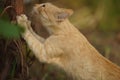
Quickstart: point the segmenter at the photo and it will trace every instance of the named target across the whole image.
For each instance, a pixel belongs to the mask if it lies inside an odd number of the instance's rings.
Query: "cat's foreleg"
[[[38,39],[33,35],[29,29],[30,26],[31,28],[31,25],[29,21],[25,15],[19,15],[21,16],[17,16],[17,20],[18,24],[25,28],[25,32],[21,34],[23,35],[22,36],[27,43],[29,47],[33,52],[35,55],[35,56],[40,60],[38,61],[45,62],[49,63],[54,62],[58,60],[60,55],[63,54],[63,50],[59,47],[57,42],[54,42],[55,37],[53,37],[51,36],[52,39],[48,38],[50,39],[47,39],[47,41],[43,42]]]
[[[42,41],[39,40],[41,38],[42,39],[42,37],[38,37],[40,38],[38,39],[37,39],[35,35],[38,35],[36,34],[33,35],[29,29],[30,26],[31,28],[31,24],[30,22],[27,18],[26,15],[25,15],[21,14],[23,15],[17,16],[17,23],[21,26],[25,28],[25,32],[21,34],[23,35],[22,36],[27,43],[30,48],[38,59],[41,61],[45,62],[47,60],[45,48],[44,50],[44,43],[43,45]]]

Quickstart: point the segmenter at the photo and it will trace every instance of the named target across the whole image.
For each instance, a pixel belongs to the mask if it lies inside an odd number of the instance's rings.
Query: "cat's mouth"
[[[48,18],[47,14],[43,11],[40,10],[35,7],[34,6],[32,12],[31,10],[31,15],[35,15],[39,17],[39,15],[42,19],[47,20],[48,20]]]
[[[49,19],[47,14],[45,13],[47,12],[41,12],[40,15],[47,20]]]
[[[44,19],[45,20],[51,22],[52,22],[49,15],[45,9],[40,13],[41,15]]]

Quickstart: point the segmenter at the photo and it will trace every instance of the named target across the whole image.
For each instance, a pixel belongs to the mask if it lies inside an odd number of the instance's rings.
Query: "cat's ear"
[[[58,22],[62,22],[63,21],[73,14],[73,10],[71,9],[64,9],[62,7],[60,12],[57,12],[56,17]]]

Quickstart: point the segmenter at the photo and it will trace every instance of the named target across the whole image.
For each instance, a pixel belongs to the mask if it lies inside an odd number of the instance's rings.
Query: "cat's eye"
[[[45,4],[43,4],[42,7],[45,7]]]

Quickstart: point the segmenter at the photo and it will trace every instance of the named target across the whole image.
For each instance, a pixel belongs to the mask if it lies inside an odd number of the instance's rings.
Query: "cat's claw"
[[[21,14],[21,15],[16,17],[17,19],[17,23],[21,26],[25,28],[28,28],[28,25],[30,22],[25,14]]]

